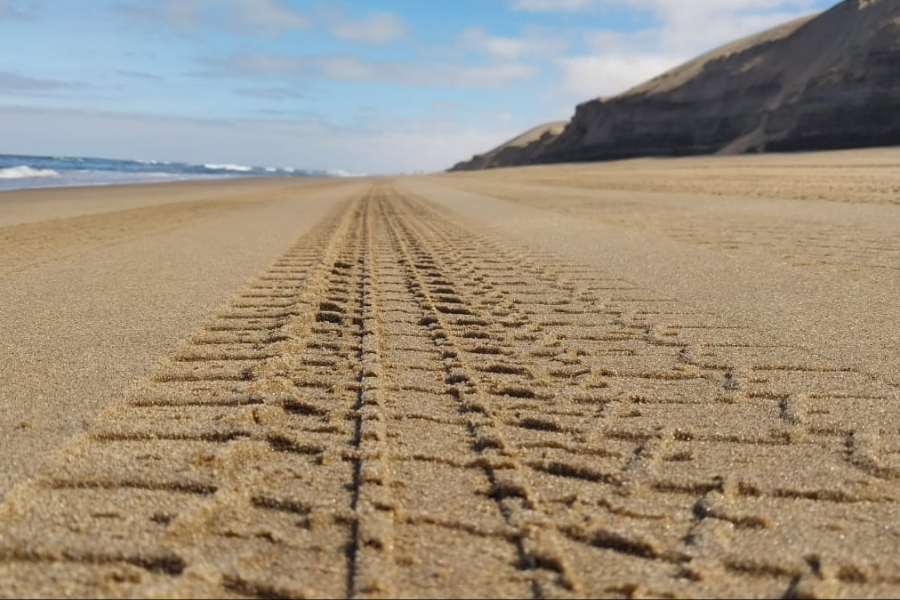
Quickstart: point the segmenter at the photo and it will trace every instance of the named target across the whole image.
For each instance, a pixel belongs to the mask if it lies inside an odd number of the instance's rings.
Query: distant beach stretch
[[[305,170],[292,167],[260,167],[230,164],[196,164],[150,160],[123,160],[77,157],[49,157],[8,155],[0,154],[0,191],[31,188],[163,182],[228,178],[233,177],[313,177],[346,176],[344,171],[329,172]]]

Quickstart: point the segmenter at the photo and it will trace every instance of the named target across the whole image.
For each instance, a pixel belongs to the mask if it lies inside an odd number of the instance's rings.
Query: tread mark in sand
[[[900,592],[900,557],[867,554],[868,540],[895,530],[900,474],[897,391],[868,377],[795,348],[778,346],[752,329],[474,226],[433,203],[379,183],[332,213],[183,343],[30,481],[20,485],[0,504],[0,596],[77,594],[89,596],[365,597],[498,595],[516,597],[737,595],[776,596],[889,595]]]

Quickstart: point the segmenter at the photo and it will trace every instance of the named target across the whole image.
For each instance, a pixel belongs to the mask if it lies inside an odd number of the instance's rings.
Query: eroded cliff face
[[[717,49],[619,96],[605,100],[595,100],[579,105],[572,121],[556,139],[531,149],[530,163],[607,160],[645,156],[671,156],[701,154],[829,149],[900,144],[900,0],[848,0],[815,17],[802,19]],[[513,165],[495,159],[494,164],[472,168]]]
[[[484,154],[476,155],[471,159],[457,164],[450,171],[478,170],[508,166],[522,166],[536,163],[544,152],[547,146],[557,139],[567,126],[567,122],[554,122],[538,126],[494,149]]]
[[[809,80],[803,90],[781,103],[767,114],[765,150],[807,150],[900,144],[900,0],[879,0],[875,5],[869,0],[868,6],[861,10],[877,17],[879,12],[885,12],[883,20],[871,19],[861,25],[871,27],[862,43],[849,44],[845,56],[833,58],[830,68]],[[841,18],[840,11],[834,17]]]

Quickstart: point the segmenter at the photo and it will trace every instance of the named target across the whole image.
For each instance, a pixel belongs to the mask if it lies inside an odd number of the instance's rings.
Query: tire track
[[[358,210],[359,199],[318,226],[162,364],[121,403],[104,412],[94,429],[61,453],[40,478],[11,492],[0,510],[1,595],[31,594],[40,589],[61,589],[86,595],[141,596],[239,595],[266,596],[343,595],[346,569],[339,564],[318,565],[315,558],[327,551],[343,557],[353,519],[350,495],[344,488],[353,479],[338,444],[336,461],[323,452],[341,438],[341,428],[313,418],[302,394],[291,395],[281,370],[291,354],[314,348],[321,353],[318,364],[336,364],[348,351],[343,343],[321,348],[330,338],[325,304],[336,299],[347,280],[339,262],[352,243],[350,232]],[[346,409],[352,409],[356,382],[334,381],[334,397],[347,396]],[[55,588],[39,574],[47,565],[70,575]]]
[[[482,233],[434,207],[406,197],[408,208],[422,216],[414,223],[460,279],[486,283],[479,297],[494,295],[519,314],[495,314],[517,340],[542,345],[524,354],[500,345],[490,353],[532,368],[534,402],[497,402],[498,407],[516,407],[507,423],[530,429],[525,438],[506,432],[532,472],[527,481],[559,512],[554,527],[581,546],[565,548],[587,589],[651,594],[714,595],[744,593],[754,589],[761,595],[784,595],[798,581],[816,581],[821,574],[810,567],[811,548],[829,556],[831,572],[845,571],[837,589],[853,587],[849,573],[866,572],[865,583],[876,588],[895,585],[892,557],[869,555],[858,545],[839,556],[827,551],[847,532],[814,540],[797,534],[805,527],[842,529],[840,513],[851,515],[859,505],[879,513],[896,502],[898,491],[892,471],[884,468],[897,434],[895,427],[880,428],[872,423],[885,409],[896,411],[897,391],[840,365],[829,364],[798,349],[775,345],[751,330],[643,291],[625,281],[607,281],[584,269]],[[694,530],[721,517],[726,526],[755,534],[734,536],[734,544],[709,546],[702,552]],[[853,434],[853,423],[889,433],[889,439],[875,443],[882,463],[853,459],[865,455]],[[721,489],[734,508],[711,515],[703,509],[705,498]],[[616,557],[588,559],[590,547],[615,550]],[[651,560],[658,565],[651,574],[628,556]],[[560,493],[559,477],[565,477],[576,493],[568,497]],[[594,561],[616,562],[595,579]],[[542,283],[531,291],[521,273],[531,273]],[[859,536],[870,526],[857,523],[849,529]],[[853,469],[867,466],[865,481],[857,479]],[[541,483],[539,473],[552,474],[558,481]],[[756,460],[741,459],[743,451],[758,454]],[[626,574],[617,586],[611,572]],[[591,482],[592,486],[572,485],[575,480]],[[593,415],[583,406],[598,406]],[[806,523],[798,530],[791,521]]]
[[[890,595],[900,589],[898,556],[876,552],[866,540],[900,534],[896,510],[900,495],[900,434],[896,391],[850,369],[771,342],[756,332],[618,279],[505,240],[382,182],[340,207],[175,350],[121,402],[107,409],[90,432],[72,442],[37,478],[15,489],[0,507],[0,596],[83,595],[93,597],[462,597]]]
[[[559,586],[570,592],[580,592],[580,585],[560,550],[552,530],[535,534],[535,522],[543,517],[539,502],[521,476],[523,468],[500,431],[490,399],[478,381],[474,364],[462,349],[462,335],[479,335],[489,322],[461,297],[459,286],[445,279],[445,268],[406,224],[388,214],[387,220],[401,255],[401,263],[407,266],[410,285],[419,297],[424,314],[421,322],[428,325],[435,344],[442,347],[448,384],[452,385],[451,393],[461,405],[464,412],[473,415],[467,418],[473,445],[483,457],[484,469],[491,485],[491,494],[498,503],[517,542],[522,568],[553,572],[552,578],[545,573],[531,575],[536,594],[542,597],[549,596],[548,585]],[[459,321],[464,322],[465,332],[458,332]],[[509,388],[500,392],[511,393],[513,389]],[[527,388],[519,388],[521,393],[527,393]]]
[[[391,488],[390,452],[385,427],[385,403],[382,389],[384,376],[381,356],[383,339],[379,269],[375,259],[375,234],[370,195],[362,224],[363,237],[359,262],[361,269],[360,307],[359,392],[356,408],[357,416],[356,444],[359,455],[356,467],[354,506],[356,517],[353,546],[353,561],[348,588],[348,597],[394,597],[396,593],[393,559],[393,527],[396,507]]]
[[[398,594],[433,597],[478,595],[496,584],[519,595],[528,592],[526,579],[517,574],[513,531],[504,525],[501,512],[492,506],[490,484],[482,474],[479,455],[468,434],[468,422],[452,404],[452,388],[448,387],[448,349],[430,325],[429,312],[421,306],[421,293],[404,247],[399,242],[389,217],[390,196],[380,189],[372,198],[370,222],[380,225],[371,235],[375,250],[368,259],[373,277],[371,309],[372,319],[366,335],[378,327],[379,351],[389,358],[377,361],[379,377],[378,401],[365,400],[362,409],[370,408],[361,426],[362,452],[362,475],[358,488],[357,567],[351,593],[363,597],[394,597]],[[363,357],[363,380],[376,365],[374,351],[370,368]],[[363,389],[364,398],[375,390]]]

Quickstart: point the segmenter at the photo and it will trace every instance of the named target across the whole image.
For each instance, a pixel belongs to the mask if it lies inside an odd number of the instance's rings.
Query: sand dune
[[[532,164],[548,144],[554,141],[565,129],[567,122],[561,121],[539,125],[484,154],[476,156],[470,161],[458,164],[453,170],[474,170],[504,166],[516,166]]]
[[[471,170],[516,165],[609,160],[647,156],[672,156],[820,150],[900,145],[900,111],[895,110],[900,98],[900,44],[900,3],[895,0],[844,0],[826,12],[800,19],[716,49],[615,97],[583,102],[564,131],[547,143],[534,143],[486,162],[478,157],[455,166],[453,170]]]
[[[198,286],[175,284],[174,290],[200,305],[179,323],[160,321],[154,337],[117,348],[137,379],[127,388],[116,378],[101,400],[86,400],[81,387],[53,409],[100,415],[44,462],[37,460],[0,504],[0,595],[119,597],[597,597],[864,597],[897,595],[900,486],[896,288],[900,277],[899,208],[890,204],[610,191],[583,184],[564,169],[529,169],[464,176],[397,179],[286,193],[284,199],[225,209],[154,237],[182,249],[190,259],[170,267],[180,273],[211,271]],[[111,260],[104,250],[86,246],[82,253],[0,275],[0,284],[13,287],[60,274],[53,265],[84,273]],[[24,362],[3,384],[2,409],[46,404],[24,382],[50,370]],[[172,308],[127,292],[130,282],[154,285],[153,273],[130,280],[112,271],[109,293],[129,299],[123,318],[143,310],[158,318]],[[235,244],[239,221],[262,232],[219,261],[192,241],[198,234]],[[777,175],[784,191],[837,155],[809,156]],[[139,270],[160,258],[127,231],[117,248]],[[691,161],[686,168],[722,176],[749,168],[743,163]],[[4,335],[4,343],[46,352],[27,326]],[[257,275],[209,315],[220,294],[254,270]],[[66,301],[76,306],[91,302],[85,290],[74,290]],[[73,313],[35,315],[71,326]],[[140,366],[148,347],[159,357],[151,370]],[[79,312],[90,328],[106,317]],[[854,155],[845,161],[869,164],[874,156]],[[190,331],[194,318],[206,312],[205,323]],[[25,316],[27,294],[14,307]],[[104,369],[115,359],[94,355]]]

